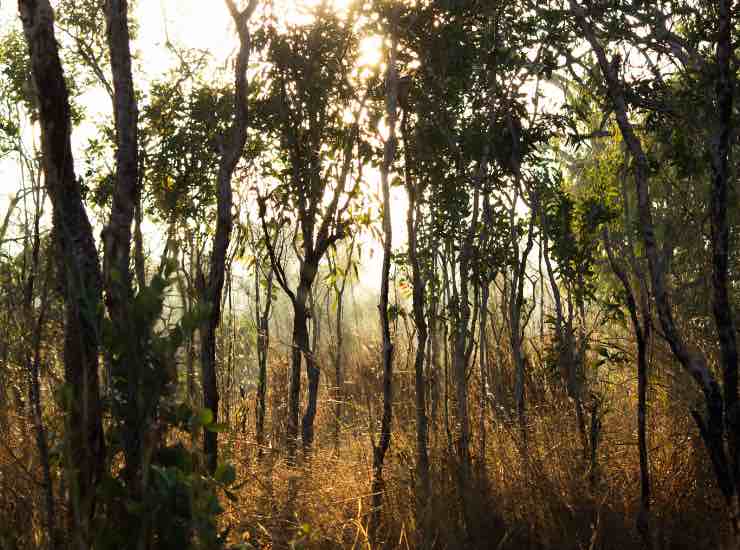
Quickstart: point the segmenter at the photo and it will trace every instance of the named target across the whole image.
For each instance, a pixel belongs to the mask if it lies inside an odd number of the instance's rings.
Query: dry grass
[[[480,450],[480,390],[476,377],[471,378],[472,449],[475,478],[470,491],[471,527],[466,539],[456,481],[456,461],[448,449],[443,406],[430,441],[433,495],[427,513],[431,548],[454,550],[470,539],[472,548],[505,550],[536,549],[630,550],[644,547],[634,527],[640,495],[635,415],[636,381],[631,365],[605,366],[590,385],[604,400],[597,480],[592,484],[577,430],[573,404],[549,374],[535,368],[528,381],[528,439],[525,453],[509,404],[510,368],[501,354],[497,369],[498,387],[492,389],[502,407],[493,409],[488,402],[485,413],[486,447]],[[317,440],[313,454],[296,469],[288,468],[283,454],[287,363],[276,357],[271,364],[268,427],[270,446],[258,462],[254,436],[253,403],[249,403],[244,432],[238,413],[230,416],[238,426],[223,437],[224,458],[236,465],[240,482],[237,503],[224,499],[226,510],[221,524],[230,529],[231,542],[248,542],[256,548],[368,549],[367,522],[370,512],[371,440],[369,427],[377,425],[380,378],[375,345],[356,346],[348,359],[345,413],[338,452],[333,447],[334,412],[326,373],[331,372],[330,358],[319,357],[325,367],[316,426]],[[725,520],[705,453],[687,413],[688,403],[669,398],[685,383],[656,369],[651,378],[649,434],[653,488],[653,524],[656,550],[721,548]],[[31,429],[24,416],[5,414],[0,450],[0,549],[37,548],[40,541],[41,478]],[[392,447],[386,459],[383,522],[374,548],[417,549],[415,500],[415,432],[412,373],[405,369],[406,359],[401,349],[397,357],[396,402]]]

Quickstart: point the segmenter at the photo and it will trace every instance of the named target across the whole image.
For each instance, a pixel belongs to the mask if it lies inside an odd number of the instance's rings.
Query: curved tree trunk
[[[63,282],[65,306],[64,362],[66,388],[69,393],[66,403],[69,413],[66,431],[65,461],[71,500],[70,505],[75,548],[88,548],[92,535],[91,522],[94,515],[96,486],[103,472],[105,456],[98,374],[98,358],[100,331],[101,276],[92,229],[83,204],[80,186],[75,174],[70,137],[71,131],[69,98],[54,33],[54,13],[48,0],[18,0],[19,11],[30,56],[32,77],[37,95],[45,182],[53,207],[53,229],[58,270]]]
[[[711,460],[719,487],[725,499],[735,546],[740,547],[740,503],[738,499],[738,481],[736,473],[739,456],[737,441],[736,410],[726,410],[727,401],[737,403],[737,353],[734,345],[735,337],[730,337],[728,323],[732,322],[731,313],[716,310],[724,301],[726,287],[728,244],[724,230],[726,223],[726,184],[723,180],[727,174],[724,168],[729,152],[729,131],[731,127],[732,89],[729,77],[729,58],[731,15],[729,0],[721,0],[719,4],[717,59],[718,70],[717,93],[719,115],[716,145],[712,150],[713,190],[711,216],[712,220],[713,292],[716,325],[718,330],[723,372],[724,394],[717,379],[708,367],[706,356],[689,347],[674,319],[671,300],[656,240],[649,185],[650,165],[642,143],[629,118],[624,88],[616,67],[607,57],[605,47],[597,36],[588,10],[574,0],[569,1],[578,26],[594,51],[621,134],[633,161],[633,173],[636,187],[639,225],[649,268],[653,296],[664,337],[676,358],[702,391],[707,411],[704,417],[697,411],[692,412]],[[730,441],[729,447],[724,443],[728,434]]]
[[[218,419],[219,399],[216,370],[216,330],[220,322],[221,312],[221,298],[224,285],[226,266],[226,258],[232,231],[232,205],[233,201],[231,181],[235,169],[240,159],[247,139],[248,117],[248,91],[247,72],[251,47],[251,40],[248,24],[250,18],[257,4],[257,0],[251,0],[243,11],[238,10],[233,0],[225,0],[238,32],[240,45],[235,68],[234,116],[220,161],[217,179],[217,217],[214,241],[203,299],[210,307],[208,317],[201,327],[201,362],[204,404],[213,414],[214,423]],[[218,461],[218,445],[217,432],[206,429],[204,431],[204,450],[209,471],[215,472]]]

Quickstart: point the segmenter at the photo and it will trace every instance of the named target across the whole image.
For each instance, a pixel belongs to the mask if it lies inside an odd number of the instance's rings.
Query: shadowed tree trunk
[[[383,258],[381,276],[380,300],[378,305],[382,332],[383,396],[383,411],[378,444],[373,443],[373,475],[371,487],[372,499],[372,510],[368,527],[368,533],[370,541],[377,542],[378,528],[380,523],[383,494],[385,489],[383,475],[384,459],[391,442],[393,394],[393,361],[394,345],[391,337],[389,310],[389,279],[392,256],[392,233],[390,183],[390,174],[395,160],[397,148],[396,128],[397,124],[398,89],[398,74],[397,63],[399,6],[394,6],[390,15],[389,25],[391,41],[385,85],[386,89],[385,106],[389,135],[385,142],[383,161],[381,167],[381,183],[383,202],[382,216],[383,234]]]
[[[235,65],[234,116],[223,146],[217,177],[217,214],[216,229],[207,278],[202,298],[209,307],[207,318],[200,329],[201,341],[201,365],[204,401],[204,406],[213,413],[214,422],[218,420],[219,398],[216,371],[216,330],[220,322],[221,312],[221,298],[224,285],[228,247],[230,242],[233,223],[232,205],[233,201],[231,180],[247,140],[248,118],[248,91],[247,72],[251,47],[249,20],[257,5],[257,0],[250,0],[245,10],[239,10],[233,0],[225,0],[239,37],[240,46]],[[218,433],[204,428],[204,450],[209,471],[215,472],[218,461]]]
[[[103,471],[105,456],[98,374],[98,358],[100,330],[101,278],[97,252],[91,226],[83,204],[79,181],[75,176],[71,142],[71,130],[69,98],[54,33],[54,13],[48,0],[19,0],[18,7],[30,56],[31,69],[38,105],[45,185],[53,206],[53,226],[58,271],[63,282],[65,308],[64,363],[68,415],[66,425],[65,468],[70,493],[74,548],[88,548],[92,536],[91,521],[95,512],[95,490]]]
[[[427,385],[424,373],[425,358],[428,336],[428,329],[424,309],[425,283],[419,258],[418,241],[418,234],[421,218],[420,196],[423,192],[423,185],[413,179],[410,150],[411,144],[408,138],[407,117],[408,113],[404,111],[401,125],[404,145],[405,183],[409,201],[406,221],[408,242],[408,253],[412,274],[412,303],[417,343],[414,359],[416,423],[416,473],[418,477],[416,492],[417,538],[422,549],[428,547],[431,535],[428,506],[431,492],[429,456],[428,451],[428,423],[426,397]]]
[[[656,239],[650,191],[650,163],[642,143],[629,117],[624,85],[617,71],[617,66],[608,59],[604,45],[596,34],[590,11],[575,0],[570,0],[570,7],[578,27],[594,51],[622,137],[633,162],[633,173],[636,189],[640,231],[648,262],[653,297],[664,336],[677,360],[695,382],[703,394],[706,407],[706,415],[692,411],[713,466],[717,482],[724,498],[732,532],[734,547],[740,547],[740,503],[738,497],[737,465],[739,460],[737,417],[737,352],[730,308],[720,311],[726,305],[729,234],[727,230],[727,166],[733,94],[729,71],[731,39],[731,13],[729,0],[720,0],[718,13],[716,94],[718,110],[717,131],[712,137],[713,145],[709,147],[712,159],[711,239],[712,253],[712,278],[715,324],[718,330],[724,391],[707,364],[707,358],[700,352],[691,348],[674,320],[672,304]]]
[[[638,443],[641,485],[640,490],[640,506],[636,522],[636,527],[647,548],[653,548],[653,543],[650,527],[650,516],[651,494],[646,425],[647,413],[647,382],[648,360],[648,345],[650,340],[651,324],[649,309],[646,295],[641,301],[640,309],[642,321],[638,315],[638,306],[626,272],[614,256],[608,232],[606,228],[603,233],[603,239],[611,268],[619,280],[624,290],[634,334],[637,342],[638,354],[637,361],[638,383],[638,406],[637,413],[638,435]]]
[[[141,498],[144,489],[142,475],[145,459],[144,434],[150,429],[146,420],[148,405],[141,400],[139,359],[145,355],[142,348],[143,340],[137,333],[138,327],[131,325],[131,309],[134,293],[130,266],[131,226],[140,197],[138,147],[138,110],[133,83],[128,22],[128,2],[124,0],[106,0],[105,13],[113,82],[113,107],[116,135],[116,160],[115,185],[109,222],[103,231],[104,255],[103,270],[106,304],[114,332],[123,341],[117,350],[108,350],[115,389],[114,408],[117,418],[122,424],[121,434],[125,459],[124,476],[135,500]]]
[[[255,265],[255,294],[256,302],[255,309],[257,325],[257,337],[258,379],[256,415],[256,439],[258,447],[258,459],[261,459],[264,452],[265,444],[264,428],[266,411],[267,379],[267,368],[270,340],[269,323],[272,303],[273,271],[269,271],[267,277],[266,295],[264,310],[260,304],[260,277],[261,267],[259,261]]]
[[[519,238],[514,219],[514,213],[517,201],[518,194],[516,192],[511,206],[510,221],[512,250],[514,257],[510,294],[508,298],[510,331],[510,342],[515,370],[515,385],[514,392],[524,461],[528,462],[528,434],[525,403],[525,380],[527,360],[524,353],[523,344],[522,309],[524,304],[524,282],[526,278],[526,270],[527,260],[533,246],[534,232],[534,222],[536,218],[537,205],[532,204],[526,244],[520,255],[519,248]],[[533,197],[533,203],[535,203],[537,198]]]

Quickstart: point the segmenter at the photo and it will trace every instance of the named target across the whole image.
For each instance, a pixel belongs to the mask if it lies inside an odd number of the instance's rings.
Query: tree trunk
[[[578,25],[596,55],[625,145],[633,159],[633,170],[637,194],[638,218],[649,269],[654,300],[664,336],[677,360],[692,377],[704,396],[707,412],[705,418],[697,411],[692,412],[711,460],[719,487],[725,499],[735,545],[740,547],[740,525],[737,483],[734,475],[737,450],[732,444],[729,453],[725,446],[725,399],[716,378],[708,368],[706,358],[700,353],[689,348],[673,317],[672,306],[656,241],[649,186],[650,165],[641,142],[629,118],[623,85],[614,66],[607,58],[604,47],[597,37],[592,23],[587,17],[587,11],[574,0],[569,1]],[[712,235],[713,263],[713,287],[715,295],[722,280],[723,242],[714,242],[721,232],[721,207],[714,215]],[[723,0],[720,11],[720,39],[718,43],[718,63],[723,66],[729,31],[724,26],[729,24],[729,4]],[[720,142],[724,131],[729,127],[729,120],[724,117],[726,113],[727,92],[721,76],[718,83],[718,90],[724,90],[718,99],[721,105]],[[724,364],[723,377],[732,385],[736,377],[737,365]],[[720,343],[723,360],[731,356],[729,342]],[[721,184],[714,189],[713,205],[718,205],[722,197]],[[714,295],[715,304],[722,300],[721,296]],[[713,174],[717,180],[717,167],[713,166]],[[736,389],[730,399],[737,400]],[[719,145],[717,151],[726,150]],[[719,69],[723,75],[726,69]]]
[[[397,145],[396,133],[398,98],[398,79],[397,64],[399,6],[394,6],[390,15],[389,25],[391,42],[386,80],[386,95],[385,102],[389,133],[388,138],[385,143],[383,162],[381,166],[381,182],[383,202],[382,218],[383,230],[383,255],[379,307],[380,322],[382,331],[383,399],[383,412],[378,443],[373,445],[372,509],[368,530],[369,539],[373,543],[377,543],[377,532],[380,522],[384,487],[383,470],[385,455],[390,445],[392,425],[393,381],[393,362],[394,344],[391,337],[389,310],[389,280],[392,257],[392,231],[390,185],[390,173],[395,160]]]
[[[735,323],[729,285],[730,232],[727,207],[730,185],[729,157],[733,133],[734,77],[731,66],[733,51],[731,31],[733,27],[731,0],[720,0],[716,56],[718,74],[715,93],[718,110],[717,130],[711,141],[709,149],[712,171],[712,182],[710,208],[712,255],[712,269],[713,311],[720,349],[720,362],[722,374],[726,429],[728,438],[728,456],[730,476],[734,482],[732,501],[736,534],[740,537],[740,509],[737,502],[740,479],[740,411],[738,407],[738,355]]]
[[[233,195],[231,182],[233,174],[240,159],[247,139],[248,117],[248,91],[247,72],[251,47],[251,38],[248,25],[249,20],[256,6],[256,0],[251,0],[245,10],[239,12],[233,0],[225,0],[238,33],[240,45],[235,66],[234,116],[219,164],[217,180],[217,212],[216,229],[205,291],[203,298],[209,306],[208,318],[201,327],[201,363],[204,399],[204,406],[212,411],[214,422],[217,422],[219,400],[216,370],[216,330],[220,322],[221,312],[221,300],[225,277],[227,253],[231,237],[233,223],[232,216]],[[218,461],[218,433],[204,428],[204,452],[206,456],[208,469],[211,473],[215,472]]]
[[[258,377],[256,416],[256,437],[258,448],[258,459],[262,458],[265,446],[264,428],[266,412],[267,374],[267,369],[270,337],[269,328],[270,313],[272,302],[273,270],[269,272],[267,279],[266,302],[263,310],[261,310],[259,296],[260,298],[259,281],[260,266],[255,264],[255,273],[256,316],[258,331],[257,337]]]
[[[293,302],[294,315],[292,339],[292,352],[289,397],[289,410],[287,442],[288,448],[288,463],[293,466],[297,465],[298,425],[300,409],[301,371],[302,357],[310,355],[308,329],[308,312],[306,307],[311,280],[305,280],[303,275],[307,269],[302,265],[301,270],[302,277]],[[306,435],[304,432],[303,436],[305,448]],[[307,427],[304,423],[303,428]]]
[[[42,475],[42,483],[44,498],[44,528],[46,532],[47,545],[50,550],[54,550],[59,546],[53,486],[51,471],[47,432],[43,420],[43,408],[41,398],[40,376],[42,339],[48,306],[48,270],[43,274],[44,280],[39,299],[38,315],[34,314],[34,301],[36,297],[36,282],[41,274],[39,270],[39,255],[41,246],[40,231],[40,219],[43,207],[40,191],[35,193],[36,202],[35,207],[33,237],[30,271],[27,281],[24,304],[27,322],[33,324],[30,346],[32,353],[27,354],[26,359],[28,382],[28,395]]]
[[[343,370],[344,336],[343,318],[344,312],[344,296],[349,275],[352,265],[352,261],[355,244],[355,237],[353,236],[349,248],[346,265],[343,273],[341,285],[337,291],[336,297],[337,303],[336,314],[334,362],[335,378],[335,386],[333,391],[335,424],[334,429],[334,453],[339,454],[340,438],[340,434],[342,423],[344,388]]]
[[[653,548],[653,543],[650,528],[650,497],[651,491],[646,428],[647,406],[647,389],[648,349],[651,324],[647,299],[642,299],[642,323],[639,318],[637,302],[625,271],[615,258],[611,246],[608,232],[605,228],[603,235],[605,247],[612,270],[620,281],[625,292],[628,309],[638,347],[638,408],[637,413],[639,458],[641,487],[640,494],[640,507],[636,521],[636,527],[647,548]]]
[[[103,472],[105,455],[98,375],[98,359],[100,328],[101,276],[92,229],[83,204],[80,186],[75,174],[70,137],[71,131],[69,98],[54,33],[54,13],[48,0],[19,0],[19,11],[30,56],[31,70],[38,102],[45,184],[53,206],[53,221],[58,269],[63,282],[65,307],[64,363],[68,413],[65,460],[71,496],[70,510],[72,517],[74,546],[79,549],[88,548],[92,537],[91,522],[94,515],[96,486]]]
[[[525,404],[525,387],[526,359],[523,348],[523,333],[524,327],[521,326],[521,316],[524,299],[524,286],[526,263],[530,252],[533,246],[534,225],[537,209],[536,198],[534,198],[531,212],[526,245],[520,256],[518,249],[518,238],[513,219],[514,211],[510,214],[511,219],[512,243],[516,258],[513,269],[509,301],[510,341],[515,369],[515,398],[523,456],[523,461],[528,462],[528,434]],[[516,204],[516,196],[511,208],[514,209]]]
[[[422,275],[418,252],[418,226],[420,222],[420,209],[417,184],[412,179],[406,125],[406,113],[404,113],[402,124],[405,157],[406,185],[409,200],[406,223],[407,227],[409,261],[412,273],[412,302],[414,321],[416,328],[417,343],[414,360],[416,421],[416,472],[418,479],[416,494],[417,539],[421,548],[426,548],[429,544],[431,533],[428,517],[429,513],[428,508],[431,493],[429,467],[428,444],[428,424],[426,398],[427,385],[424,374],[425,355],[428,336],[428,329],[424,311],[425,282]]]

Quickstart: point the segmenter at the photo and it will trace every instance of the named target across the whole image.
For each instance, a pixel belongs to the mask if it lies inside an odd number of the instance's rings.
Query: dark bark
[[[486,411],[487,393],[489,389],[487,374],[489,370],[487,326],[488,303],[490,295],[489,283],[485,281],[481,285],[479,298],[480,302],[479,345],[479,395],[479,450],[477,478],[479,483],[485,488],[487,484],[486,452],[487,446],[487,434]]]
[[[647,548],[652,548],[652,538],[650,532],[650,517],[651,491],[647,441],[647,390],[648,348],[651,326],[648,304],[646,299],[641,301],[642,323],[638,314],[638,306],[625,269],[619,263],[614,257],[608,233],[605,228],[603,238],[609,261],[612,270],[620,281],[626,296],[627,305],[638,349],[637,365],[638,377],[638,408],[637,413],[638,435],[638,443],[641,485],[640,490],[640,507],[636,521],[636,527]]]
[[[306,325],[306,341],[303,350],[306,363],[307,377],[307,403],[302,420],[302,443],[305,456],[309,456],[311,452],[314,438],[314,422],[317,412],[317,406],[320,371],[316,363],[315,356],[317,349],[318,340],[316,336],[318,324],[314,314],[312,291],[312,282],[307,289],[308,298],[309,296],[310,307],[307,311],[307,318],[310,318],[313,326],[313,346],[308,337],[308,328]],[[318,266],[311,266],[311,270],[315,273],[318,269]]]
[[[255,286],[257,333],[258,381],[256,415],[256,437],[258,448],[258,458],[262,457],[265,446],[264,423],[265,425],[267,384],[267,368],[270,340],[269,325],[272,300],[273,272],[270,270],[267,277],[266,302],[263,310],[260,305],[260,281],[259,277],[260,265],[255,264]]]
[[[738,408],[738,355],[732,299],[730,295],[729,270],[730,232],[727,207],[730,183],[729,158],[733,130],[734,78],[731,65],[732,57],[732,1],[720,0],[716,54],[716,62],[718,73],[715,92],[718,111],[717,127],[710,148],[712,179],[710,210],[710,220],[712,251],[712,270],[713,312],[719,341],[725,412],[725,419],[728,435],[728,451],[732,478],[736,486],[735,493],[740,479],[740,412]],[[740,518],[735,517],[735,523],[740,522]]]
[[[204,406],[213,413],[214,423],[219,419],[219,397],[216,370],[216,331],[221,319],[221,304],[226,271],[227,255],[233,226],[232,211],[233,197],[231,181],[247,140],[248,118],[248,91],[247,72],[251,47],[251,38],[248,24],[258,0],[251,0],[244,10],[238,10],[233,0],[225,0],[238,34],[240,45],[235,65],[234,115],[225,142],[219,163],[217,179],[217,213],[216,228],[204,292],[203,299],[209,307],[208,315],[200,330],[201,340],[201,360]],[[218,433],[204,428],[204,450],[209,471],[215,472],[218,461]]]
[[[519,254],[519,241],[514,218],[515,198],[510,216],[510,224],[512,235],[512,250],[515,254],[516,261],[514,262],[509,300],[510,342],[515,369],[515,398],[521,441],[523,448],[523,460],[528,461],[528,436],[525,401],[525,378],[527,361],[524,353],[523,345],[522,309],[524,302],[524,287],[526,263],[534,242],[534,224],[538,207],[536,196],[533,196],[527,240],[523,251]]]
[[[306,306],[308,291],[305,285],[311,283],[312,279],[304,281],[304,268],[302,268],[301,283],[298,288],[293,303],[294,314],[292,340],[291,368],[289,390],[289,407],[287,440],[288,450],[288,463],[295,467],[297,455],[300,407],[301,371],[302,357],[310,353],[308,333],[308,315]]]
[[[542,206],[540,215],[542,230],[541,247],[555,307],[555,322],[558,366],[568,397],[572,398],[576,417],[576,423],[581,442],[584,465],[590,460],[591,448],[586,427],[583,398],[583,355],[576,350],[576,345],[573,324],[573,311],[571,295],[568,293],[568,317],[565,316],[562,297],[550,256],[548,218]],[[582,347],[586,342],[580,342]]]
[[[145,356],[142,349],[143,341],[136,333],[138,327],[131,326],[131,307],[134,293],[130,265],[131,227],[139,197],[138,128],[138,110],[133,83],[128,20],[128,2],[124,0],[106,0],[105,7],[108,46],[110,53],[113,82],[113,109],[116,133],[116,163],[115,184],[109,223],[103,232],[104,252],[103,272],[106,304],[115,334],[124,341],[119,353],[113,352],[107,360],[111,364],[113,378],[119,386],[114,394],[114,410],[117,418],[122,424],[122,435],[125,460],[124,476],[135,499],[141,498],[145,450],[143,444],[147,428],[145,404],[141,402],[139,358]]]
[[[373,475],[371,487],[372,499],[372,510],[368,527],[368,533],[370,541],[377,542],[377,531],[380,523],[384,486],[383,470],[385,457],[391,441],[393,394],[393,361],[394,347],[390,326],[389,301],[389,280],[392,257],[392,231],[390,185],[390,174],[396,157],[397,143],[396,133],[398,100],[398,77],[397,64],[399,7],[395,6],[391,12],[389,24],[391,42],[386,79],[385,109],[389,130],[389,135],[384,145],[384,155],[381,167],[381,186],[383,201],[382,217],[383,235],[383,260],[382,264],[380,298],[378,306],[382,333],[383,397],[383,412],[378,443],[373,443]]]
[[[39,258],[41,245],[40,230],[40,219],[42,211],[40,192],[36,192],[35,197],[36,204],[30,271],[26,286],[24,305],[27,321],[33,325],[30,346],[32,353],[27,354],[26,360],[29,389],[28,390],[30,407],[36,442],[42,474],[42,484],[44,499],[44,525],[48,549],[53,550],[59,546],[58,533],[56,526],[56,509],[50,463],[50,457],[46,427],[43,420],[43,409],[41,397],[40,372],[42,358],[41,351],[43,333],[49,301],[48,283],[47,278],[50,266],[47,266],[40,295],[40,305],[37,316],[34,312],[34,302],[36,295],[36,284],[41,274],[39,270]]]
[[[407,128],[407,113],[404,112],[401,128],[404,142],[405,183],[408,196],[408,207],[406,223],[409,261],[412,274],[412,303],[414,323],[416,327],[416,348],[414,358],[415,388],[416,444],[416,473],[418,480],[416,496],[417,539],[421,548],[428,547],[431,534],[428,515],[428,507],[431,494],[430,470],[428,446],[428,423],[426,397],[427,387],[424,370],[428,333],[428,329],[424,309],[425,289],[426,285],[420,263],[418,245],[418,234],[421,217],[421,210],[419,196],[423,191],[422,183],[414,181],[411,169],[410,146]]]
[[[706,407],[706,417],[696,411],[692,413],[697,424],[711,460],[719,487],[726,501],[731,525],[736,542],[740,537],[738,493],[734,474],[737,450],[731,446],[729,456],[725,444],[725,399],[718,381],[708,367],[706,359],[702,354],[689,348],[674,319],[671,302],[656,240],[652,211],[649,183],[650,165],[642,144],[629,118],[624,86],[618,75],[615,65],[608,60],[604,46],[597,37],[587,11],[575,1],[571,0],[570,5],[578,26],[595,53],[622,137],[633,160],[633,172],[637,194],[638,218],[649,269],[653,295],[664,338],[668,343],[674,356],[693,379],[703,394]],[[715,292],[722,279],[722,243],[714,242],[721,232],[721,222],[722,216],[720,207],[713,222],[712,240],[713,258],[713,285]],[[724,62],[722,50],[727,47],[728,30],[719,41],[718,54],[720,64]],[[729,9],[726,3],[720,15],[720,28],[729,23]],[[729,370],[723,372],[723,377],[732,383],[737,364],[728,366]],[[719,99],[720,103],[726,102],[728,98],[720,77],[717,88],[724,91]],[[719,137],[723,127],[729,128],[729,119],[720,125]],[[731,349],[728,345],[722,352],[724,360]],[[715,192],[720,191],[717,198],[721,198],[721,190],[713,187]],[[736,390],[729,398],[737,399]],[[715,303],[723,298],[714,295]],[[715,179],[718,172],[713,168]]]
[[[64,359],[68,414],[66,438],[66,471],[71,492],[71,511],[74,530],[73,537],[76,548],[87,548],[91,535],[91,523],[95,510],[95,489],[103,471],[105,457],[98,375],[98,357],[100,326],[101,276],[92,229],[83,204],[79,182],[75,176],[71,143],[70,103],[54,33],[54,13],[48,0],[19,0],[18,5],[30,56],[32,77],[37,94],[45,184],[53,207],[53,222],[58,270],[63,281],[65,305]]]
[[[476,188],[473,203],[473,215],[459,255],[459,289],[453,280],[454,297],[453,302],[456,306],[456,316],[453,326],[453,334],[452,371],[455,387],[454,413],[455,417],[455,450],[457,462],[457,471],[458,495],[463,508],[463,521],[467,536],[472,537],[472,511],[470,507],[471,473],[470,438],[470,420],[468,398],[468,376],[469,350],[473,345],[473,336],[469,295],[470,281],[470,271],[474,252],[473,245],[478,219],[479,201],[479,192]]]

